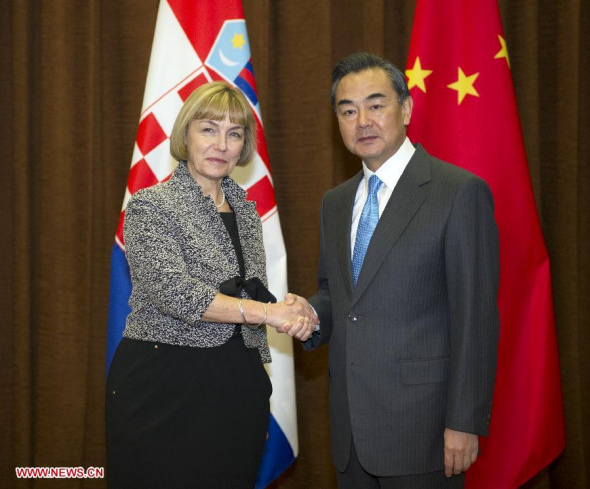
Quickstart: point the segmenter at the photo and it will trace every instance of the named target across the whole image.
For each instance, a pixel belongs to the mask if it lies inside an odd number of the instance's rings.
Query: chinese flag
[[[501,329],[497,372],[489,437],[481,440],[481,457],[467,473],[467,487],[473,489],[506,489],[520,486],[551,462],[565,447],[565,430],[548,258],[541,231],[530,180],[512,83],[510,62],[496,0],[417,0],[406,74],[415,106],[408,134],[411,140],[420,143],[435,156],[465,168],[486,180],[493,191],[500,237],[501,274],[498,302],[501,320]]]

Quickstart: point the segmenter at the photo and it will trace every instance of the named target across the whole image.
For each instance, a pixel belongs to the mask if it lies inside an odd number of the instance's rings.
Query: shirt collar
[[[380,167],[376,172],[373,172],[362,162],[364,177],[368,183],[369,178],[374,174],[378,176],[381,181],[390,189],[394,188],[414,153],[415,148],[407,136],[404,141],[396,153],[393,155],[384,163]]]

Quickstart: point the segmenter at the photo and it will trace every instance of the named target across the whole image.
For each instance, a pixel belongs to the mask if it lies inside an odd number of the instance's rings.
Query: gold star
[[[494,59],[498,59],[505,58],[509,68],[510,68],[510,62],[508,54],[506,42],[505,40],[502,36],[498,35],[498,38],[501,45],[501,49],[500,50],[494,57]]]
[[[466,76],[461,68],[459,66],[458,71],[458,80],[451,84],[447,85],[447,87],[457,91],[458,93],[458,104],[461,104],[466,95],[471,95],[479,97],[479,95],[473,85],[475,81],[479,75],[479,72],[469,76]]]
[[[235,33],[233,38],[231,40],[234,49],[237,48],[243,49],[242,48],[246,41],[244,39],[244,35]]]
[[[404,72],[408,78],[408,88],[410,89],[416,86],[426,93],[425,78],[432,74],[432,70],[424,70],[422,69],[419,57],[416,58],[414,65],[412,69],[408,69]]]

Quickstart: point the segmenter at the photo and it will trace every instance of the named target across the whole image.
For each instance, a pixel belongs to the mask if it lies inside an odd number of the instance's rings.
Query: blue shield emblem
[[[240,88],[258,112],[258,100],[255,87],[253,70],[250,59],[250,51],[245,21],[241,19],[229,20],[224,23],[210,52],[205,64],[213,69],[230,82]]]

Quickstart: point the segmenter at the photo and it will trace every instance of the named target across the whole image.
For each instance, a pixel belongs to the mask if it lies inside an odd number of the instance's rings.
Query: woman
[[[107,383],[106,411],[109,488],[253,488],[269,422],[269,398],[273,389],[262,363],[270,362],[265,323],[302,340],[308,339],[318,319],[306,303],[276,304],[267,287],[261,223],[253,202],[245,201],[245,192],[228,176],[235,166],[250,163],[255,151],[255,120],[242,92],[218,81],[200,87],[187,99],[178,116],[171,135],[171,154],[180,163],[169,181],[137,192],[127,204],[124,237],[132,281],[131,308],[122,340],[114,356]]]

